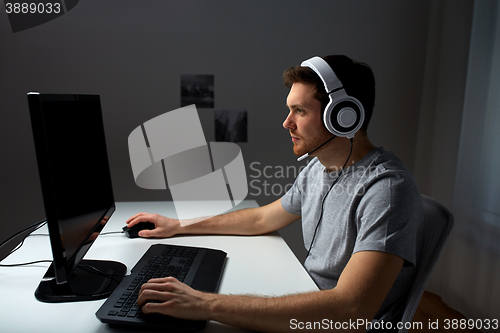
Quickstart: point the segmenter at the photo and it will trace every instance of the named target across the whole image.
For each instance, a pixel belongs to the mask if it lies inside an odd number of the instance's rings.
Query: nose
[[[295,122],[293,120],[292,113],[290,112],[285,120],[284,119],[283,126],[284,128],[290,130],[292,130],[296,128]]]

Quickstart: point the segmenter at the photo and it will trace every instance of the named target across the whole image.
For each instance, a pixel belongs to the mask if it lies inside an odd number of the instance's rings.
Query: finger
[[[148,221],[146,217],[148,215],[147,213],[143,213],[141,212],[129,218],[126,222],[126,224],[130,227],[140,222]]]
[[[144,212],[140,212],[136,214],[129,218],[126,222],[129,222],[138,218],[140,218],[145,215],[147,215],[149,214]]]
[[[166,278],[162,278],[152,279],[150,280],[146,283],[141,286],[140,292],[142,292],[146,290],[154,290],[159,291],[174,292],[178,289],[176,285],[181,283],[178,280],[172,277],[168,277]]]
[[[139,231],[138,234],[141,237],[146,238],[159,237],[160,235],[160,231],[156,228],[148,231],[147,229]]]
[[[176,278],[172,276],[167,276],[169,277],[157,278],[153,278],[147,281],[147,283],[161,283],[170,282],[174,283],[178,282],[180,283]]]
[[[164,301],[166,302],[147,302],[141,306],[141,310],[144,314],[153,313],[160,313],[166,315],[173,315],[172,309],[171,305],[173,304],[169,301]]]
[[[126,224],[131,226],[135,224],[136,223],[132,223],[138,218],[138,215],[135,215],[131,217],[125,222]]]
[[[160,302],[162,303],[167,301],[171,299],[172,298],[172,294],[171,293],[148,289],[140,293],[137,299],[137,303],[139,306],[143,306],[143,305],[148,303],[149,302]]]
[[[138,213],[130,217],[126,222],[127,223],[128,223],[132,220],[139,216],[140,215],[144,213],[141,212],[139,213]]]

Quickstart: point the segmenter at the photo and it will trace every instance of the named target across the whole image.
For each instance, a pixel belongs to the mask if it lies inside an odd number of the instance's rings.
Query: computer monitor
[[[82,260],[85,255],[115,210],[115,206],[108,160],[100,100],[99,95],[51,94],[27,93],[41,186],[53,257],[52,263],[35,293],[37,299],[44,302],[63,302],[101,299],[109,296],[126,272],[125,265],[112,261]]]

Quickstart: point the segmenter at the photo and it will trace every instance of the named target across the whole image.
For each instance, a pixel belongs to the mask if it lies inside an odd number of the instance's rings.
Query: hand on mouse
[[[167,238],[176,235],[180,227],[179,220],[165,217],[158,214],[142,213],[138,213],[127,220],[126,223],[129,228],[141,222],[150,222],[154,224],[155,228],[151,230],[141,230],[138,235],[145,238],[153,237],[160,238]]]

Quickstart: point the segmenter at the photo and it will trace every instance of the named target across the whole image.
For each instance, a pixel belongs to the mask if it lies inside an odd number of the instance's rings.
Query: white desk
[[[123,234],[100,235],[84,258],[114,260],[124,263],[130,270],[149,247],[156,243],[162,243],[215,248],[225,251],[228,257],[219,289],[220,294],[239,294],[280,295],[317,290],[317,287],[281,237],[277,233],[269,235],[248,237],[242,236],[183,236],[166,239],[129,239]],[[34,292],[48,267],[48,262],[22,267],[0,267],[0,332],[10,333],[73,332],[131,332],[131,330],[112,329],[107,325],[103,324],[95,317],[95,313],[105,300],[73,303],[42,303],[35,299]],[[127,218],[139,212],[150,212],[172,217],[173,206],[171,202],[119,202],[116,211],[102,232],[121,231]],[[2,262],[4,264],[25,262],[52,258],[49,238],[42,236],[27,237],[23,247]],[[235,332],[239,330],[210,320],[204,332]],[[244,201],[237,208],[256,207],[255,201]],[[48,233],[45,227],[35,233]]]

